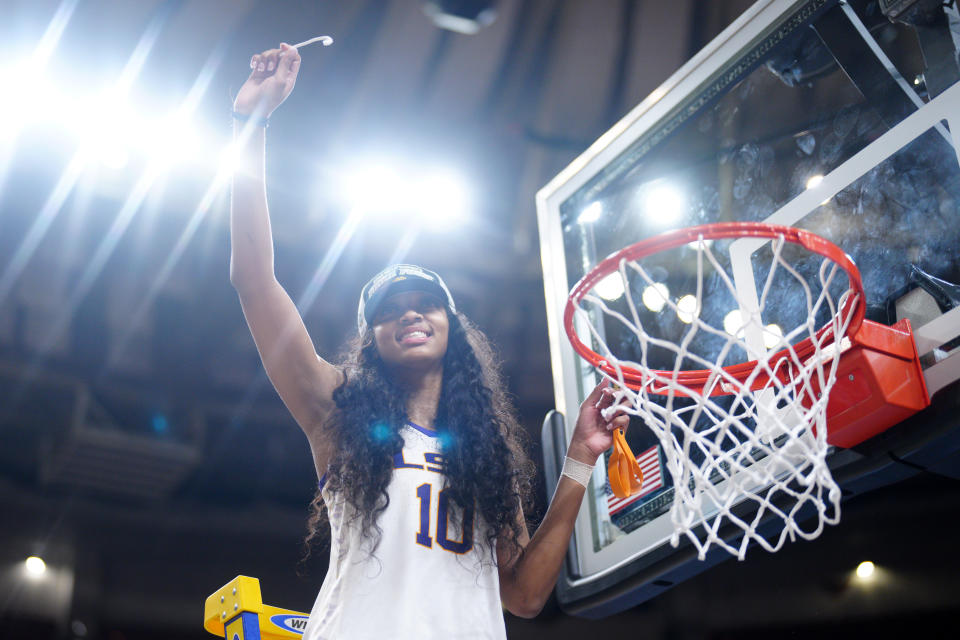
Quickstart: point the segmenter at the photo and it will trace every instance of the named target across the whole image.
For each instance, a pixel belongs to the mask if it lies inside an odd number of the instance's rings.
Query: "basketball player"
[[[315,507],[325,511],[331,532],[329,569],[310,616],[304,640],[410,638],[506,638],[502,608],[525,618],[538,614],[557,579],[591,471],[599,456],[612,445],[611,429],[626,426],[626,415],[605,419],[600,411],[612,403],[611,394],[598,386],[581,407],[561,477],[547,513],[532,539],[526,529],[521,500],[529,493],[530,464],[518,442],[520,429],[501,383],[486,339],[456,310],[454,299],[437,273],[412,265],[394,265],[372,279],[362,290],[358,318],[359,334],[346,361],[336,366],[319,357],[294,304],[276,279],[263,169],[266,119],[292,91],[301,61],[296,49],[285,44],[253,57],[250,76],[239,91],[234,104],[235,134],[243,149],[243,160],[233,180],[231,220],[231,280],[271,382],[308,438],[321,486]]]

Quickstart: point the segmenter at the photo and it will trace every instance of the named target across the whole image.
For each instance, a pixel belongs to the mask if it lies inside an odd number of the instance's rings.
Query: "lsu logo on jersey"
[[[443,458],[441,453],[433,452],[422,453],[423,463],[419,463],[415,458],[408,462],[403,451],[399,451],[393,455],[393,465],[394,469],[419,469],[439,473],[443,473]]]

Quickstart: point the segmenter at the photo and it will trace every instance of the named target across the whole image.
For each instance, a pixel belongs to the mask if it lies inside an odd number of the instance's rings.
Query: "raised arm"
[[[580,507],[586,490],[584,486],[561,474],[553,497],[543,520],[531,540],[519,540],[523,549],[519,555],[511,555],[506,545],[498,549],[498,562],[501,596],[504,606],[513,614],[522,617],[534,617],[540,612],[554,587],[559,576]],[[602,409],[611,405],[614,398],[603,382],[591,392],[581,405],[577,423],[566,455],[575,460],[593,466],[603,452],[613,445],[613,428],[626,428],[629,418],[626,414],[619,414],[610,421],[605,420],[601,414]]]
[[[233,179],[231,209],[231,251],[230,279],[239,296],[243,311],[269,378],[285,404],[308,437],[319,475],[325,470],[330,453],[318,427],[333,406],[332,393],[342,378],[337,369],[319,357],[294,303],[275,277],[272,234],[266,196],[264,164],[265,150],[265,128],[262,123],[287,97],[295,84],[300,62],[297,50],[286,45],[254,56],[251,62],[252,72],[238,93],[234,106],[235,117],[234,138],[240,148],[241,160]]]

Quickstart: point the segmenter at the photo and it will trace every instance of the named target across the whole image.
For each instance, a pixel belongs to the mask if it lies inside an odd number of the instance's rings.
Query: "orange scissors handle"
[[[614,495],[619,498],[625,498],[641,490],[643,479],[643,473],[634,455],[626,441],[623,430],[618,428],[613,432],[613,451],[608,464],[608,477]]]

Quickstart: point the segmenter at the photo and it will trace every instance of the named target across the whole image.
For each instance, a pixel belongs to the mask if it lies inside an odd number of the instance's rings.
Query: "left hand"
[[[614,403],[614,392],[608,381],[604,380],[594,388],[581,405],[575,429],[566,455],[583,463],[594,465],[601,454],[613,445],[613,430],[619,428],[626,430],[629,423],[629,415],[621,411],[616,412],[611,421],[605,420],[601,412]]]

